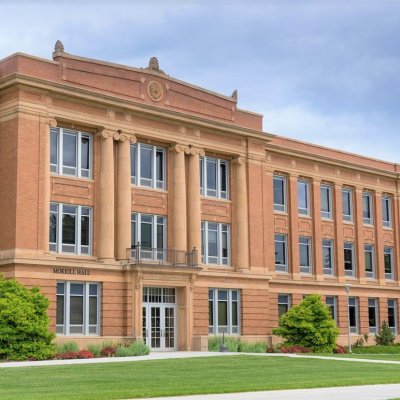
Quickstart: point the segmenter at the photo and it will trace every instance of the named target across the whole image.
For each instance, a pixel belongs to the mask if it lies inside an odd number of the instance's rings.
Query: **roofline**
[[[57,65],[61,64],[53,60],[48,59],[41,57],[36,56],[21,52],[16,52],[2,59],[0,59],[0,64],[12,58],[17,56],[21,56],[48,63],[55,65]]]

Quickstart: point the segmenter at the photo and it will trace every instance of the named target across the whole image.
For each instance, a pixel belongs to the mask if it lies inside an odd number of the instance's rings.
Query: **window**
[[[388,324],[393,334],[397,334],[397,300],[395,299],[388,299]]]
[[[345,275],[348,276],[355,276],[355,268],[354,247],[354,243],[350,242],[344,242],[344,263]]]
[[[131,213],[131,246],[134,250],[140,243],[140,259],[151,259],[155,260],[162,259],[166,256],[165,252],[166,246],[166,217],[157,215],[136,213]]]
[[[334,274],[333,255],[333,241],[331,240],[324,239],[322,242],[323,264],[323,273],[327,275],[332,275]]]
[[[100,315],[100,285],[96,283],[61,282],[57,282],[57,286],[56,325],[56,333],[66,335],[99,335],[100,331],[99,327]]]
[[[209,334],[240,334],[240,290],[216,289],[209,289]]]
[[[377,299],[368,299],[368,311],[369,331],[371,333],[377,333],[379,328],[378,321],[378,312]]]
[[[275,270],[277,271],[284,272],[288,272],[287,257],[287,235],[283,234],[275,234]]]
[[[279,294],[278,297],[278,318],[279,318],[289,310],[291,306],[291,296],[286,294]]]
[[[75,176],[83,178],[91,178],[92,152],[92,136],[91,134],[65,128],[50,128],[50,171],[57,174]]]
[[[298,191],[298,213],[304,215],[310,215],[309,194],[309,182],[304,180],[299,180],[297,185]]]
[[[92,209],[89,207],[65,204],[57,203],[50,203],[49,249],[51,252],[76,254],[81,255],[91,255],[92,249]]]
[[[311,274],[312,270],[311,249],[311,238],[307,237],[299,237],[299,243],[300,265],[300,272],[303,273]]]
[[[389,280],[390,280],[394,279],[393,268],[393,249],[390,247],[386,247],[385,245],[384,250],[384,258],[385,274],[385,278]]]
[[[337,312],[337,298],[334,296],[326,296],[326,304],[329,309],[332,318],[338,325]]]
[[[391,197],[386,195],[387,196],[382,196],[382,215],[383,227],[388,227],[389,229],[392,225],[391,218]]]
[[[332,219],[332,209],[331,190],[331,186],[326,184],[322,184],[320,189],[321,201],[321,217],[323,218]]]
[[[366,224],[371,225],[373,224],[372,209],[372,194],[367,192],[363,192],[362,196],[363,208],[363,223]]]
[[[273,180],[274,202],[274,210],[279,211],[286,212],[286,178],[283,176],[274,175]]]
[[[230,265],[230,226],[227,224],[218,223],[203,221],[201,225],[202,241],[202,262],[207,264]]]
[[[131,145],[130,149],[131,153],[131,183],[134,185],[160,189],[165,189],[166,185],[166,165],[165,148],[146,144],[136,143]]]
[[[215,158],[207,157],[200,157],[200,187],[201,195],[209,197],[214,197],[224,199],[228,199],[229,195],[229,185],[228,162],[225,160]]]
[[[374,246],[372,245],[366,244],[364,245],[365,261],[365,273],[367,278],[375,278],[375,269],[374,250]]]
[[[350,325],[350,332],[353,333],[358,333],[358,298],[350,297],[348,301],[348,310]]]
[[[353,194],[352,190],[347,188],[343,188],[342,191],[342,211],[343,221],[347,221],[352,222],[353,220]]]

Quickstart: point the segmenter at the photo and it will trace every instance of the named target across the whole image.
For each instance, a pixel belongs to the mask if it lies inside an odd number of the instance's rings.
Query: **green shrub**
[[[237,352],[239,351],[240,339],[238,338],[234,338],[225,336],[225,342],[224,342],[228,352]],[[222,344],[222,336],[213,336],[215,337],[210,337],[208,340],[208,347],[209,351],[213,351],[216,352],[220,351],[220,348]]]
[[[336,338],[340,332],[332,318],[328,308],[322,301],[319,295],[309,295],[298,305],[292,308],[280,318],[278,328],[273,329],[273,333],[285,339],[285,344],[289,346],[302,346],[310,349],[315,352],[333,352],[336,347]]]
[[[73,341],[69,341],[61,344],[57,344],[56,347],[56,352],[57,354],[61,354],[71,352],[79,352],[79,347],[77,343]]]
[[[238,351],[240,352],[253,353],[266,353],[267,348],[266,343],[261,342],[249,343],[244,342],[240,342]]]
[[[127,346],[125,345],[119,345],[116,349],[116,354],[115,352],[116,357],[124,357],[137,356],[148,355],[150,352],[150,348],[144,342],[140,340],[133,342]]]
[[[38,360],[48,359],[53,357],[55,353],[55,346],[53,342],[55,335],[49,331],[49,325],[50,321],[47,312],[49,301],[45,296],[41,294],[39,289],[35,287],[31,289],[26,288],[14,279],[5,279],[0,273],[0,359],[19,360],[33,359]]]
[[[100,357],[102,348],[102,345],[100,344],[88,344],[87,348],[93,355],[96,358]]]
[[[388,346],[393,344],[395,339],[395,337],[391,330],[386,321],[383,321],[383,322],[378,332],[375,336],[375,341],[377,345]]]

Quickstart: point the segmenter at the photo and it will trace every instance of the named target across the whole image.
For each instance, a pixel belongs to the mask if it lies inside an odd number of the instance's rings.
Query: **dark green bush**
[[[315,352],[333,352],[336,347],[336,338],[340,332],[332,318],[328,308],[322,301],[319,295],[309,295],[298,305],[292,308],[280,318],[278,328],[273,329],[273,333],[285,339],[285,345],[290,346],[302,346],[310,349]]]
[[[17,360],[22,360],[31,359],[40,360],[52,358],[55,353],[55,346],[53,342],[55,335],[49,331],[49,325],[50,321],[47,313],[47,309],[49,305],[49,300],[41,294],[38,288],[27,289],[14,279],[5,279],[0,273],[0,359]]]
[[[393,344],[395,339],[395,337],[391,330],[386,321],[383,321],[383,322],[378,332],[375,337],[375,341],[377,345],[388,346]]]

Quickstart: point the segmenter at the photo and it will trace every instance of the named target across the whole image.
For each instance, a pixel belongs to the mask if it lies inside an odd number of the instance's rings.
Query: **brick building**
[[[397,334],[399,290],[399,165],[263,133],[261,115],[239,109],[235,91],[230,98],[177,80],[164,73],[154,57],[147,68],[135,68],[71,55],[57,42],[52,61],[18,53],[0,61],[0,272],[29,286],[38,285],[51,302],[49,314],[59,341],[72,339],[82,342],[143,338],[155,349],[206,349],[208,336],[224,332],[251,341],[273,341],[272,328],[277,326],[278,315],[301,301],[304,295],[318,292],[329,305],[341,331],[340,341],[347,342],[348,308],[353,339],[364,333],[374,333],[384,319]],[[351,284],[349,302],[344,288]]]

